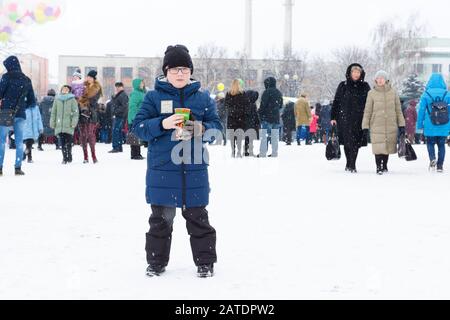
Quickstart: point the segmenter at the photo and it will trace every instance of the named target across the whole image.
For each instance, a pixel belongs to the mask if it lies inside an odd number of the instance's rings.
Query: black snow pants
[[[208,212],[204,206],[199,208],[188,208],[181,211],[185,219],[188,232],[190,236],[190,240],[194,262],[196,266],[213,264],[217,262],[216,245],[216,230],[209,224]],[[150,227],[150,231],[146,235],[146,245],[147,261],[149,265],[156,265],[167,266],[169,261],[173,228],[174,220],[176,213],[176,208],[156,206],[152,206],[152,214],[149,221]]]

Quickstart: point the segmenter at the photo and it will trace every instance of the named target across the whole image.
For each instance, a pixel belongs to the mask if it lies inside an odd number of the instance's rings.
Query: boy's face
[[[190,68],[182,67],[178,67],[174,68],[171,68],[167,70],[167,78],[170,84],[171,83],[176,89],[181,89],[187,86],[190,80],[191,76],[191,72]]]
[[[68,94],[69,92],[69,88],[67,87],[63,87],[61,91],[62,94]]]

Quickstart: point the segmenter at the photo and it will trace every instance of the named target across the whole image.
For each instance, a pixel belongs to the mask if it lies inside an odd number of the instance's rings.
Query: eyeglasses
[[[189,74],[191,71],[191,69],[186,67],[179,67],[175,68],[169,68],[168,71],[170,74],[175,75],[179,74],[180,71],[185,75]]]

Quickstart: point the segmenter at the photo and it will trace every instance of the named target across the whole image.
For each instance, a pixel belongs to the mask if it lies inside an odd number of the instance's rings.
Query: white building
[[[417,73],[421,79],[426,82],[428,80],[432,73],[442,73],[446,81],[450,82],[450,38],[431,38],[427,39],[423,39],[423,49],[421,49],[421,52],[416,54],[416,59],[417,59],[415,68]]]

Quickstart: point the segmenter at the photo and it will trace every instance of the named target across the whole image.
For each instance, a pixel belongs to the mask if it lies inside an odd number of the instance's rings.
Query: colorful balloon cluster
[[[62,2],[55,0],[28,0],[4,1],[0,0],[0,42],[5,43],[9,42],[14,32],[21,26],[28,26],[35,23],[40,24],[44,24],[48,22],[54,21],[59,18],[62,12]]]

